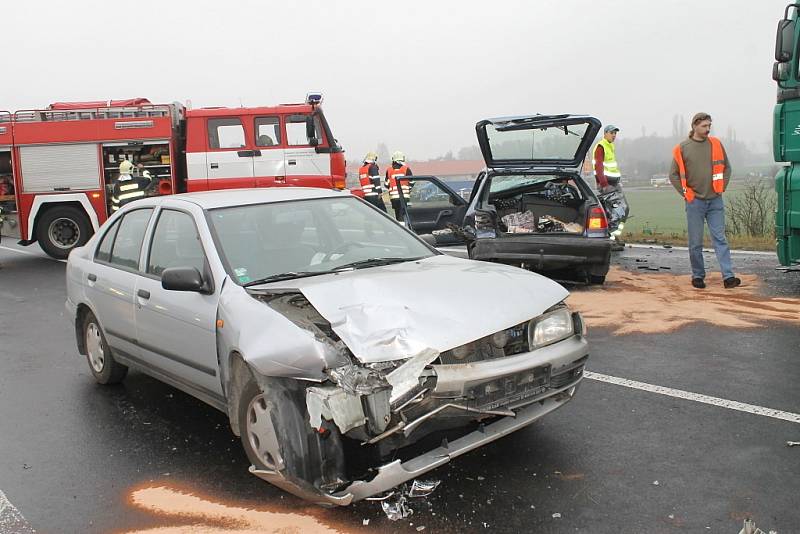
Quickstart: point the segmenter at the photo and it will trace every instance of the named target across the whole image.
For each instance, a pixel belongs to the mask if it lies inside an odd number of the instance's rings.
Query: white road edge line
[[[35,531],[24,518],[17,508],[8,500],[4,493],[0,489],[0,534],[34,534]]]
[[[631,388],[682,399],[753,414],[800,424],[800,414],[763,407],[691,392],[617,377],[588,371],[584,371],[584,376],[589,379]]]
[[[688,251],[688,247],[680,246],[672,246],[669,248],[664,248],[663,245],[653,244],[648,244],[630,243],[625,246],[631,248],[644,249],[667,250],[671,249],[674,250]],[[738,250],[732,249],[729,251],[733,254],[755,255],[762,256],[776,256],[776,252],[757,251],[749,250]],[[704,248],[703,253],[714,253],[713,249]]]
[[[0,249],[8,250],[9,251],[14,252],[25,255],[28,255],[41,258],[48,259],[61,262],[66,263],[66,260],[62,259],[58,259],[52,258],[48,256],[41,256],[41,255],[4,246],[0,245]]]

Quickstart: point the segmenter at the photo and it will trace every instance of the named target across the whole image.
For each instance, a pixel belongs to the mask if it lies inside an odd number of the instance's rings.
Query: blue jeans
[[[705,272],[703,254],[703,246],[704,224],[707,222],[716,256],[724,279],[734,276],[730,254],[730,250],[725,236],[724,205],[723,198],[719,196],[710,200],[695,198],[691,203],[685,202],[688,230],[688,247],[693,278],[705,278]]]

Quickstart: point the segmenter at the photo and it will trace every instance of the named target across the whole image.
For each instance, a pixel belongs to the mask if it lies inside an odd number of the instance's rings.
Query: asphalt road
[[[84,358],[77,354],[73,329],[64,316],[64,263],[46,258],[35,247],[23,248],[3,242],[0,249],[0,534],[35,531],[48,533],[135,532],[164,528],[158,532],[235,532],[253,524],[269,532],[278,527],[312,531],[332,528],[349,532],[463,532],[589,532],[593,533],[738,532],[747,516],[765,531],[800,532],[800,447],[787,447],[786,440],[800,441],[800,424],[773,416],[732,409],[593,379],[585,379],[574,401],[530,427],[458,459],[430,474],[443,482],[429,498],[412,502],[414,515],[391,523],[376,503],[363,502],[341,510],[311,507],[250,475],[247,460],[224,415],[189,396],[133,371],[121,386],[105,387],[94,384]],[[795,324],[777,322],[746,330],[699,324],[664,333],[619,335],[608,329],[591,329],[592,354],[588,367],[598,377],[617,377],[782,411],[791,415],[800,414],[800,332]],[[773,256],[734,255],[738,270],[759,275],[763,297],[800,298],[800,273],[777,274]],[[625,250],[614,262],[628,271],[650,276],[643,263],[676,274],[686,273],[686,251],[641,248]]]

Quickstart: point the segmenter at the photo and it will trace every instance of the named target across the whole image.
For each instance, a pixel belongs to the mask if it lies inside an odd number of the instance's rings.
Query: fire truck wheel
[[[93,232],[92,227],[88,218],[83,210],[72,206],[59,206],[46,210],[37,221],[36,236],[42,250],[50,256],[57,259],[65,259],[73,248],[81,246],[87,242]]]
[[[99,323],[93,313],[88,312],[83,322],[83,333],[87,359],[91,371],[96,381],[101,384],[116,384],[123,380],[129,369],[115,360],[107,343]]]

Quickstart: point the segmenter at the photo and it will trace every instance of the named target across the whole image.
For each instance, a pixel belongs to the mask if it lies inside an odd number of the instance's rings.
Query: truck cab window
[[[256,142],[256,146],[261,147],[269,147],[279,145],[281,144],[281,133],[279,117],[275,116],[273,117],[259,117],[255,119]]]
[[[292,146],[310,146],[310,141],[307,135],[306,124],[307,115],[289,115],[286,120],[287,145]],[[320,144],[324,143],[321,123],[318,116],[314,116],[315,131],[315,135]]]
[[[246,146],[244,128],[239,118],[221,118],[219,119],[208,119],[208,127],[209,149],[241,148]]]

